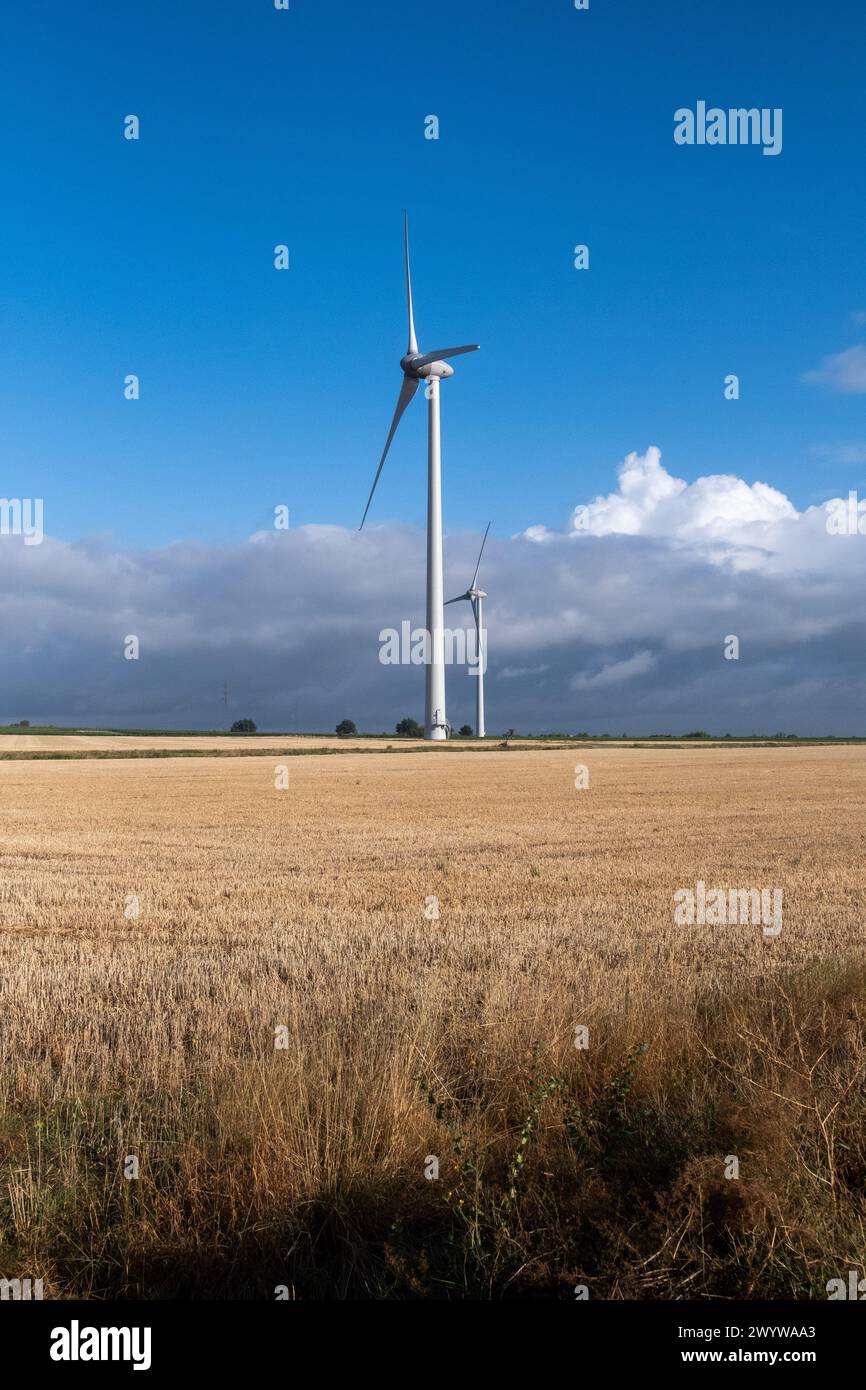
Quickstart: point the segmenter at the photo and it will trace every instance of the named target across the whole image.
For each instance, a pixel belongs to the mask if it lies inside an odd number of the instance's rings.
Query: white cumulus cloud
[[[600,536],[616,534],[661,536],[686,541],[722,540],[732,542],[756,541],[759,530],[783,521],[796,521],[798,513],[785,495],[762,481],[749,484],[733,474],[702,476],[690,484],[668,473],[661,461],[661,450],[651,445],[644,454],[630,453],[618,468],[618,490],[576,508],[571,520],[572,534]]]

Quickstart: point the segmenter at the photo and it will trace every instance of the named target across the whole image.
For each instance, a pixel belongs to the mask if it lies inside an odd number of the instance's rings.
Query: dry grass
[[[291,760],[288,791],[274,790],[274,758],[0,764],[2,871],[0,878],[0,1275],[43,1276],[50,1295],[269,1296],[282,1283],[296,1296],[568,1296],[583,1282],[595,1297],[822,1296],[825,1279],[864,1265],[866,958],[861,908],[866,749],[785,748],[356,755]],[[784,889],[784,931],[773,940],[757,926],[674,926],[672,893],[701,879],[712,885]],[[591,790],[574,790],[575,758],[590,765]],[[123,1178],[125,1155],[140,1157],[139,1181]],[[590,1026],[589,1050],[574,1048],[575,1025]],[[740,1180],[724,1179],[729,1154],[740,1158]],[[439,1156],[440,1180],[424,1178],[427,1156]],[[441,901],[438,921],[422,914],[429,894]],[[138,920],[123,917],[130,894],[141,901]],[[286,1025],[288,1048],[274,1048],[276,1026]]]

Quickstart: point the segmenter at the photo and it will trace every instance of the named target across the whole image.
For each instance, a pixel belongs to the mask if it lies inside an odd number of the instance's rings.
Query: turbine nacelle
[[[476,588],[472,588],[464,593],[446,601],[446,605],[453,603],[464,601],[474,602],[479,599],[483,599],[488,597],[487,592]]]
[[[445,379],[454,375],[454,370],[449,364],[442,360],[428,361],[417,355],[408,355],[402,359],[400,364],[404,374],[412,379],[429,379],[434,378]]]

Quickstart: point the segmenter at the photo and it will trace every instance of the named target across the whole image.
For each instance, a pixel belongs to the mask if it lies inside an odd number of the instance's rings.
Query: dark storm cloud
[[[656,450],[624,461],[618,491],[578,509],[566,533],[534,528],[520,536],[488,541],[482,578],[488,594],[488,728],[641,733],[705,728],[715,732],[866,732],[863,600],[866,536],[830,536],[823,507],[798,514],[778,491],[732,477],[701,478],[689,486],[665,473]],[[0,718],[104,726],[223,727],[235,717],[252,716],[262,728],[329,730],[344,716],[368,730],[390,730],[399,716],[423,712],[423,669],[380,664],[380,631],[424,623],[424,535],[403,527],[381,527],[359,532],[312,526],[253,537],[233,546],[178,544],[155,551],[120,552],[103,541],[25,546],[19,537],[0,538],[0,632],[4,653]],[[461,592],[473,570],[479,537],[462,533],[447,540],[446,589]],[[474,685],[464,667],[448,671],[449,716],[455,725],[473,720]],[[467,604],[445,610],[456,626],[472,623]],[[724,641],[731,634],[740,638],[740,660],[725,660]],[[140,660],[124,660],[124,639],[139,637]]]

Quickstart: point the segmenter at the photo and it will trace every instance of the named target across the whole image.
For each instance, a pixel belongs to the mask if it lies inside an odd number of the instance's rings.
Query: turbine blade
[[[468,598],[468,594],[463,594],[449,600],[445,601],[443,606],[447,606],[453,603],[465,600]]]
[[[415,330],[410,265],[408,230],[408,213],[404,210],[404,250],[408,308],[409,330],[408,354],[417,354],[418,348]]]
[[[425,354],[413,363],[413,368],[417,369],[437,361],[454,357],[478,350],[480,345],[469,345],[467,346],[455,347],[439,349]]]
[[[490,521],[485,532],[478,558],[475,571],[472,582],[469,587],[470,589],[474,589],[478,574],[483,553],[490,527]]]
[[[362,529],[388,453],[398,425],[406,409],[413,398],[420,384],[418,379],[405,376],[403,382],[388,437],[372,486],[359,529]]]

